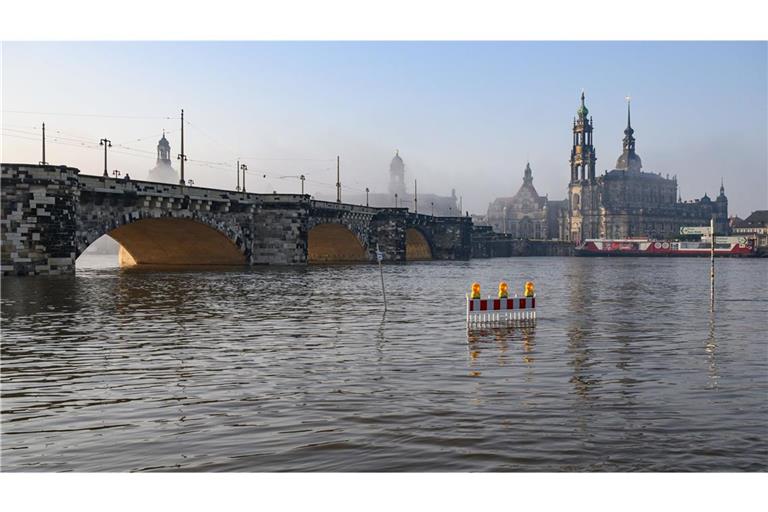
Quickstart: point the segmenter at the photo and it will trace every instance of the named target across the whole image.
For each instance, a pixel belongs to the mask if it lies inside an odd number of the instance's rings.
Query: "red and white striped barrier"
[[[511,324],[517,322],[535,320],[536,316],[536,297],[520,297],[496,299],[470,299],[467,293],[467,326],[490,326],[494,324]]]

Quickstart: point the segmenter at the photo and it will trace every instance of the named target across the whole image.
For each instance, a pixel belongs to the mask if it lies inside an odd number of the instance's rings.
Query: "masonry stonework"
[[[2,164],[2,275],[56,274],[73,272],[76,258],[92,243],[105,234],[111,234],[123,244],[135,244],[125,248],[138,263],[142,263],[141,245],[152,246],[153,256],[143,258],[155,264],[159,256],[175,251],[173,263],[205,263],[204,255],[189,253],[193,250],[207,247],[193,239],[197,230],[183,238],[178,232],[192,225],[177,221],[191,221],[224,236],[216,243],[229,246],[226,262],[232,261],[232,256],[248,265],[303,265],[308,263],[308,233],[313,227],[323,224],[339,224],[351,232],[360,243],[369,261],[376,261],[376,246],[383,252],[385,261],[401,262],[406,260],[406,231],[410,228],[418,229],[429,243],[433,259],[469,259],[471,251],[471,219],[458,217],[448,218],[412,214],[403,208],[374,208],[312,200],[307,195],[281,194],[256,194],[96,176],[83,175],[76,169],[64,166],[44,166],[21,164]],[[138,226],[149,226],[138,221],[162,219],[167,235],[136,243],[136,237],[147,236]],[[191,247],[171,248],[170,244],[183,242]],[[125,236],[127,226],[131,228],[131,236]],[[188,251],[188,262],[184,260],[184,249]]]

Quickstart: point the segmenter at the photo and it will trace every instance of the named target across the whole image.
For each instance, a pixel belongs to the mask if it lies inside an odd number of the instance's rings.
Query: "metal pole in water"
[[[386,313],[387,309],[386,294],[385,290],[383,272],[382,262],[383,258],[383,253],[379,249],[378,243],[376,249],[376,255],[380,270],[381,281],[383,298],[384,304],[384,310]]]
[[[714,261],[715,253],[715,236],[714,219],[714,215],[711,219],[710,227],[711,241],[711,249],[710,254],[711,258],[710,285],[710,295],[711,309],[714,310],[715,292],[715,259]]]

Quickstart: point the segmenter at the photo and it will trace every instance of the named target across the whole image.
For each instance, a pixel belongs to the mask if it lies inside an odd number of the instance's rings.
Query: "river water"
[[[378,266],[364,265],[298,268],[119,270],[113,257],[81,257],[75,276],[2,279],[2,471],[766,471],[768,467],[768,260],[717,259],[717,303],[714,315],[709,312],[709,261],[705,259],[579,258],[505,258],[464,262],[428,262],[384,266],[389,311],[383,313]],[[538,321],[529,327],[466,334],[464,297],[474,279],[483,284],[483,295],[493,293],[501,277],[519,294],[526,279],[536,282]]]

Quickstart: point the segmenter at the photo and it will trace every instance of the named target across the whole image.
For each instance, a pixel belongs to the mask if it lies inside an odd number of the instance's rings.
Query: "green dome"
[[[589,111],[586,106],[582,104],[578,109],[577,111],[577,115],[581,116],[585,116],[588,115]]]

